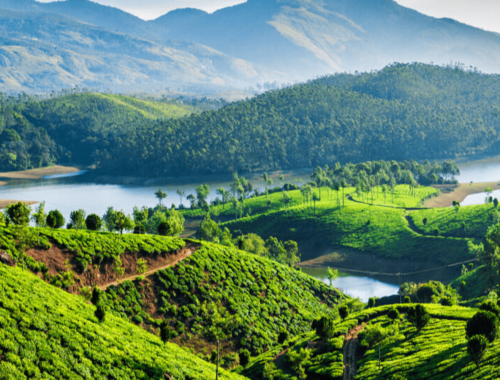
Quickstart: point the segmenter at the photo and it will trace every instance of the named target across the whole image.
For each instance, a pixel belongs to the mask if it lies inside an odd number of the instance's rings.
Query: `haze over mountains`
[[[253,86],[267,82],[290,83],[336,72],[379,69],[392,62],[429,62],[440,63],[461,62],[466,66],[473,66],[484,72],[500,72],[500,35],[478,29],[447,19],[435,19],[401,6],[391,0],[338,0],[324,1],[294,0],[253,0],[209,14],[199,10],[187,9],[173,11],[153,21],[145,21],[118,9],[82,0],[47,3],[38,3],[32,0],[0,0],[0,86],[4,92],[45,92],[77,85],[115,91],[178,91],[197,92]]]

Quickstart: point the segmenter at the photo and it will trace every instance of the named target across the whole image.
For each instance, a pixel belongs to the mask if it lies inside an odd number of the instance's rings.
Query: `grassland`
[[[63,378],[78,379],[147,379],[164,379],[166,374],[172,378],[211,379],[215,378],[215,367],[174,344],[163,344],[159,338],[122,319],[108,313],[103,323],[99,323],[94,314],[95,307],[86,303],[83,298],[66,293],[41,281],[33,275],[17,268],[10,268],[0,264],[0,372],[3,379],[21,379],[36,378],[59,379]],[[240,376],[222,371],[222,379],[244,379]]]

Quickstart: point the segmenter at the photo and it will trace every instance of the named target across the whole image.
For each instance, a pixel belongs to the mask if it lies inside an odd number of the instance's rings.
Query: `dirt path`
[[[124,281],[129,280],[131,281],[135,279],[140,276],[144,276],[146,277],[153,274],[157,271],[162,270],[175,265],[180,262],[184,260],[195,252],[196,252],[196,249],[192,247],[188,248],[185,248],[180,255],[176,256],[174,260],[158,268],[152,269],[148,271],[141,275],[135,275],[121,278],[119,281],[115,281],[111,283],[104,285],[100,286],[100,290],[105,290],[109,287],[113,285],[115,286]]]
[[[343,380],[353,380],[356,373],[356,355],[357,349],[359,342],[358,333],[364,329],[364,325],[359,325],[349,330],[349,331],[345,339],[343,350],[344,370],[343,376]]]

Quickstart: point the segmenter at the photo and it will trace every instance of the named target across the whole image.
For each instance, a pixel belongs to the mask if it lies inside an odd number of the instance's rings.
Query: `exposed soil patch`
[[[87,269],[84,271],[73,252],[51,240],[52,247],[48,250],[40,249],[32,249],[25,253],[30,256],[38,262],[43,262],[49,268],[48,273],[55,277],[60,273],[70,270],[74,272],[76,280],[75,286],[68,290],[77,294],[79,287],[98,285],[101,289],[105,289],[112,284],[117,285],[118,281],[131,280],[137,277],[137,259],[144,258],[147,262],[148,270],[145,275],[149,275],[160,269],[174,265],[188,257],[199,248],[195,243],[188,243],[185,247],[178,251],[163,253],[159,255],[150,255],[139,252],[125,252],[121,257],[125,271],[123,277],[119,280],[113,268],[114,262],[110,259],[106,259],[99,265],[88,265]]]
[[[453,201],[462,202],[468,195],[483,192],[486,187],[490,187],[495,190],[500,188],[500,183],[497,181],[493,182],[471,183],[455,185],[433,185],[433,187],[441,190],[441,194],[436,197],[429,198],[425,201],[423,206],[432,208],[443,207],[448,207],[452,206]]]
[[[349,330],[349,331],[345,339],[343,350],[344,369],[343,380],[354,380],[356,372],[356,354],[359,343],[358,333],[364,329],[364,325],[359,325]]]

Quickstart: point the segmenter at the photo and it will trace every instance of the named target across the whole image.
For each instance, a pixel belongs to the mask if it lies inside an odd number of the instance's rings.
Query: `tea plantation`
[[[34,378],[57,379],[164,379],[167,375],[176,379],[215,379],[215,367],[191,354],[174,344],[163,344],[160,339],[123,319],[108,314],[101,324],[94,315],[95,307],[86,303],[82,297],[71,295],[45,283],[28,272],[0,264],[0,378],[5,379],[23,379]],[[228,379],[243,379],[243,377],[223,371],[221,378]]]
[[[176,265],[156,272],[144,282],[137,281],[133,282],[127,281],[117,286],[108,287],[106,294],[106,302],[118,315],[127,316],[139,323],[143,322],[153,326],[159,325],[160,319],[168,319],[175,336],[187,342],[199,335],[206,323],[202,316],[208,304],[213,302],[222,304],[239,322],[232,328],[231,351],[245,348],[256,354],[276,345],[280,330],[285,329],[294,335],[309,331],[311,323],[318,315],[337,315],[336,307],[345,297],[342,293],[299,271],[258,256],[218,245],[203,242],[202,247],[188,258]],[[156,311],[152,316],[147,312],[153,303]],[[151,290],[154,294],[154,300],[145,296]]]

